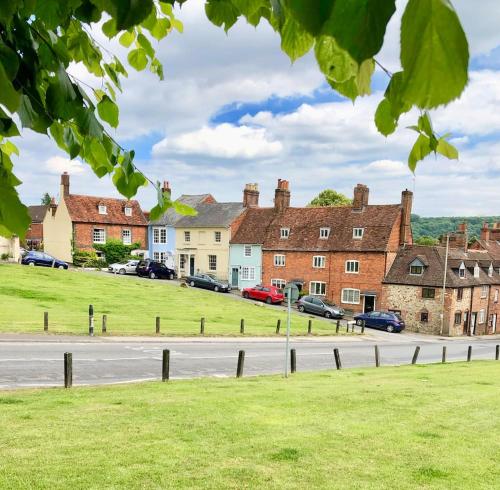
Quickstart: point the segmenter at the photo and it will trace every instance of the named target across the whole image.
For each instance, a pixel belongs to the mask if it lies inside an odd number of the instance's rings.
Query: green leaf
[[[448,142],[443,137],[438,140],[437,148],[436,149],[437,153],[439,153],[449,159],[458,159],[458,152],[456,148]]]
[[[69,125],[64,128],[63,136],[64,142],[68,150],[71,159],[73,159],[79,155],[81,148],[77,138],[73,130]]]
[[[311,4],[311,0],[283,0],[282,3],[294,18],[306,30],[312,35],[317,36],[323,28],[323,25],[327,22],[331,15],[335,0],[316,0],[312,6]]]
[[[0,65],[3,65],[6,74],[9,80],[13,80],[15,78],[19,68],[19,59],[16,53],[10,48],[2,42],[0,40]]]
[[[181,21],[174,17],[171,17],[170,19],[170,23],[172,27],[176,29],[179,33],[183,33],[183,24]]]
[[[121,45],[128,48],[134,41],[135,39],[135,32],[130,32],[126,31],[120,36],[119,41]]]
[[[151,12],[154,7],[153,0],[110,0],[114,6],[116,14],[116,26],[119,31],[129,29],[129,28],[141,23]],[[114,18],[113,12],[110,12]]]
[[[314,38],[297,23],[290,15],[286,20],[281,31],[281,48],[290,58],[292,62],[306,54],[311,48],[314,42]]]
[[[9,0],[1,2],[0,15],[0,23],[8,28],[16,12],[19,8],[18,2],[12,0]]]
[[[65,144],[63,135],[64,133],[64,126],[60,123],[56,121],[54,121],[51,125],[49,129],[51,135],[54,140],[61,149],[66,152],[68,151],[66,144]]]
[[[16,125],[12,119],[3,111],[0,106],[0,135],[6,137],[19,136],[19,131]]]
[[[343,82],[355,76],[358,68],[357,64],[345,50],[339,47],[334,38],[330,36],[322,35],[316,40],[315,51],[316,59],[321,71],[329,78],[337,82]]]
[[[96,138],[101,138],[103,133],[103,129],[101,125],[95,116],[93,110],[89,109],[80,110],[77,114],[76,121],[82,136],[88,136]]]
[[[407,102],[403,99],[403,72],[395,72],[392,76],[388,86],[385,93],[385,97],[387,98],[391,105],[391,112],[394,118],[397,122],[401,114],[408,112],[411,108],[411,104]]]
[[[404,75],[403,98],[408,102],[416,105],[421,108],[432,108],[445,104],[459,97],[468,81],[468,69],[469,53],[467,40],[457,15],[451,4],[448,0],[409,0],[403,15],[401,29],[401,59]]]
[[[20,95],[14,88],[6,72],[2,63],[0,63],[0,103],[4,105],[10,112],[14,112],[18,109],[20,102]]]
[[[119,166],[115,168],[112,180],[118,190],[121,194],[129,199],[136,195],[138,188],[146,184],[146,180],[142,174],[134,171],[130,174],[126,176],[123,168]]]
[[[234,6],[230,0],[207,0],[205,4],[205,11],[208,18],[212,23],[219,27],[224,26],[224,30],[227,32],[236,22],[240,12]]]
[[[141,72],[147,65],[147,58],[145,50],[141,48],[130,51],[127,57],[128,61],[132,67]]]
[[[162,65],[157,58],[154,58],[151,63],[150,67],[150,71],[158,76],[160,80],[164,79],[163,67]]]
[[[371,92],[370,85],[371,77],[374,70],[374,62],[371,58],[363,62],[359,67],[356,75],[345,81],[339,82],[327,77],[327,80],[330,85],[341,94],[349,98],[353,101],[359,96],[367,95]]]
[[[176,212],[183,215],[190,216],[195,216],[199,213],[193,208],[185,204],[178,201],[173,201],[173,207]]]
[[[397,126],[393,116],[391,112],[391,105],[389,101],[384,98],[380,103],[376,111],[375,116],[375,123],[379,132],[385,136],[387,136],[395,131]]]
[[[119,32],[116,26],[116,20],[113,18],[111,18],[102,25],[102,30],[105,35],[110,39],[116,36]]]
[[[420,133],[409,155],[408,160],[408,165],[411,171],[414,173],[418,162],[422,160],[431,153],[430,143],[430,139],[426,136]]]
[[[74,108],[71,103],[76,99],[76,94],[72,84],[63,66],[60,65],[55,77],[52,78],[46,93],[46,101],[48,112],[55,118],[60,118],[64,120],[67,120],[72,118],[74,114]]]
[[[169,20],[165,18],[159,18],[161,19],[157,19],[154,25],[150,30],[151,35],[157,40],[161,40],[162,39],[167,35],[171,25]]]
[[[105,94],[100,101],[97,106],[98,113],[100,118],[105,121],[109,123],[112,127],[116,128],[118,126],[119,110],[117,105]]]
[[[152,59],[155,55],[155,51],[152,46],[149,40],[141,33],[137,36],[137,41],[140,46],[141,47],[145,50],[147,55]]]
[[[35,111],[28,96],[23,94],[21,97],[21,102],[19,107],[17,113],[21,121],[21,124],[23,128],[27,127],[32,129],[37,132],[43,133],[45,134],[47,129],[51,124],[51,122],[45,113],[39,113]]]
[[[331,14],[331,22],[326,23],[322,32],[335,38],[339,46],[345,49],[358,64],[374,56],[381,49],[387,24],[395,11],[395,0],[335,0]]]
[[[425,112],[419,117],[418,122],[418,129],[422,132],[426,134],[427,136],[432,137],[434,133],[433,133],[431,121],[428,112]]]

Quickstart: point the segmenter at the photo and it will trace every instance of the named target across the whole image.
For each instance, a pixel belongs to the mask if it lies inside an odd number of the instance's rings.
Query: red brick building
[[[48,209],[48,205],[35,205],[27,207],[31,218],[31,223],[25,238],[25,244],[27,249],[32,250],[39,250],[43,248],[43,223]]]
[[[401,203],[390,205],[369,205],[369,187],[359,184],[354,188],[353,206],[290,208],[290,193],[288,181],[279,180],[275,193],[274,208],[249,208],[239,229],[230,244],[262,244],[262,283],[282,286],[287,282],[294,282],[310,294],[323,296],[347,309],[355,311],[370,311],[378,307],[382,298],[382,280],[390,268],[400,245],[412,244],[410,220],[412,203],[412,192],[403,191]]]

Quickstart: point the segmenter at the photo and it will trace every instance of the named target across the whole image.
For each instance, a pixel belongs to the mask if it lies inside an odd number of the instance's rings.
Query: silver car
[[[344,317],[345,311],[344,309],[334,304],[327,301],[326,299],[314,296],[305,296],[299,299],[297,307],[300,312],[304,312],[316,314],[323,316],[326,318],[332,318],[341,319]]]
[[[117,273],[122,275],[129,274],[136,274],[136,268],[140,260],[129,260],[109,265],[108,271],[112,273]]]

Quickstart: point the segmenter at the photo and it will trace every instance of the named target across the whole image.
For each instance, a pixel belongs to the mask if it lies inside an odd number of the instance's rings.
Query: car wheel
[[[192,287],[196,286],[195,285],[194,281],[192,281],[188,284]]]
[[[299,305],[298,308],[299,311],[303,313],[305,310],[304,306],[303,305]]]
[[[267,297],[266,299],[266,303],[268,304],[272,304],[272,299],[271,297]]]
[[[356,321],[356,325],[361,326],[362,326],[362,321],[361,319],[357,319]]]
[[[65,269],[65,266],[64,265],[60,265],[59,264],[58,269]]]
[[[219,287],[218,286],[214,286],[214,290],[213,288],[214,292],[218,292],[219,291]]]
[[[330,319],[332,316],[331,312],[327,311],[326,311],[324,315],[326,317],[324,318]]]
[[[35,263],[33,262],[28,262],[28,265],[31,266],[35,266]]]
[[[149,274],[149,278],[151,279],[155,279],[156,278],[156,274],[154,272],[150,272]]]
[[[386,330],[387,332],[392,333],[394,331],[394,327],[391,325],[387,325]]]
[[[123,268],[122,268],[119,270],[119,274],[124,275],[126,274],[126,270]]]
[[[243,292],[243,298],[248,299],[249,299],[249,293],[247,292]]]

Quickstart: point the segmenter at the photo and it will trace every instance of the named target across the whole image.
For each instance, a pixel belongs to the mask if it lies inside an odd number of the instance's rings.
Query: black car
[[[176,278],[176,274],[175,270],[168,267],[163,263],[151,260],[141,260],[138,264],[136,268],[137,275],[143,277],[148,277],[151,279],[167,279],[171,280]]]
[[[318,297],[314,296],[305,296],[300,298],[298,302],[298,306],[299,311],[304,312],[317,314],[323,316],[327,318],[331,318],[342,319],[345,313],[344,309],[334,304],[327,301],[323,298]]]
[[[217,280],[214,276],[207,274],[195,274],[186,277],[186,283],[193,287],[203,288],[212,290],[216,292],[220,291],[223,292],[229,292],[231,288],[229,284],[225,282]]]
[[[29,251],[21,258],[21,264],[32,266],[39,266],[52,267],[62,269],[68,269],[68,263],[57,259],[50,255],[43,252],[37,251]]]
[[[361,325],[363,320],[364,320],[366,328],[367,327],[386,330],[388,332],[401,332],[405,327],[405,323],[401,316],[397,313],[385,311],[374,311],[365,313],[354,316],[357,325]]]

